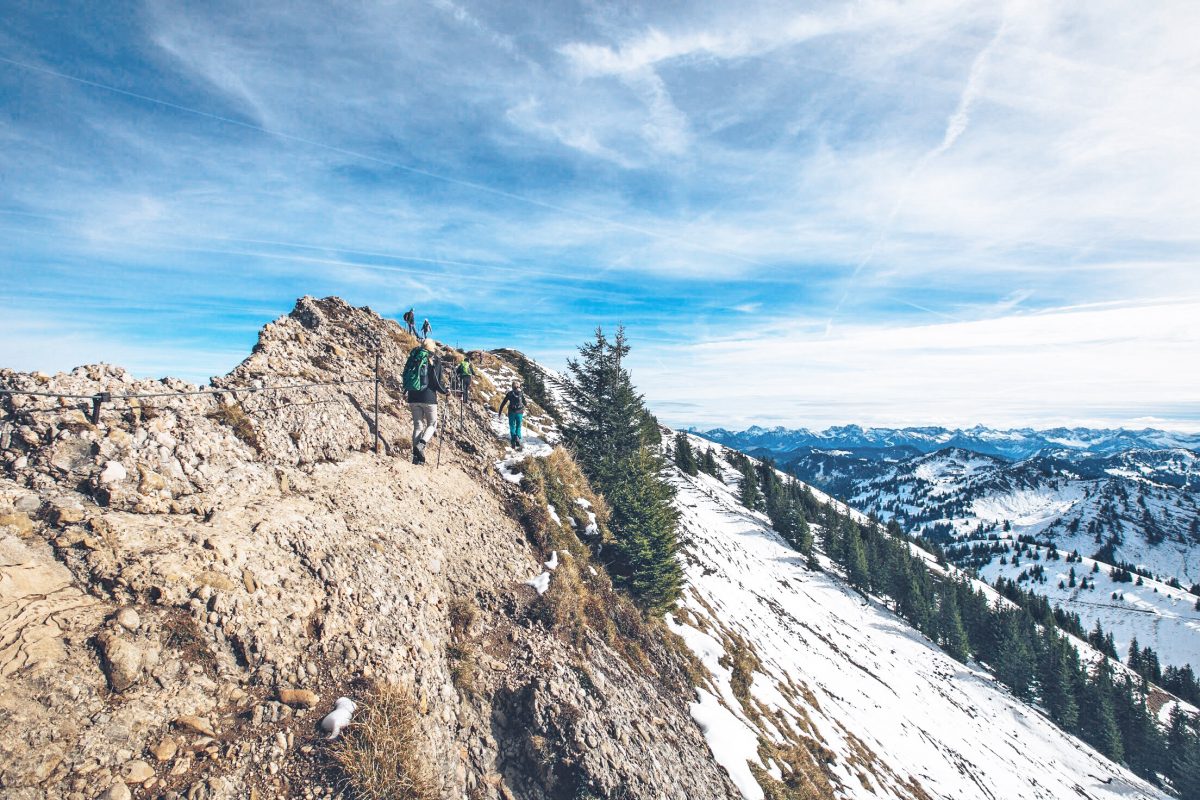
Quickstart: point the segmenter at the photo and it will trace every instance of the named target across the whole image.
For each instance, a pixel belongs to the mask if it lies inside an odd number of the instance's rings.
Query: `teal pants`
[[[508,416],[510,427],[510,436],[514,439],[519,439],[521,436],[523,417],[523,413],[510,413]]]

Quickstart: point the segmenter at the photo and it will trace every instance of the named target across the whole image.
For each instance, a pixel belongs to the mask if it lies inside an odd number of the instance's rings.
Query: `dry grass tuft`
[[[470,632],[479,618],[479,610],[475,603],[468,598],[454,597],[449,604],[449,619],[452,637],[451,643],[447,647],[447,655],[450,661],[449,669],[452,682],[463,697],[475,697],[478,693],[477,680],[479,673],[477,653],[478,647]]]
[[[725,635],[726,655],[721,656],[720,664],[731,670],[731,690],[749,717],[757,721],[759,713],[750,691],[755,671],[761,671],[762,665],[753,648],[744,638],[732,631]]]
[[[232,428],[235,436],[251,447],[257,452],[261,452],[261,445],[252,422],[240,404],[236,403],[222,404],[207,415],[211,419]]]
[[[427,742],[424,738],[416,701],[407,688],[387,685],[375,687],[364,701],[358,717],[331,749],[332,757],[343,773],[346,786],[358,800],[437,800],[439,789]]]

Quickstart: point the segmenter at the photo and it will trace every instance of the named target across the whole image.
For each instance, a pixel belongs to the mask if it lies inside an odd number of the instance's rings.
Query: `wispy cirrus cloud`
[[[336,294],[393,314],[416,302],[461,337],[557,358],[596,324],[625,323],[641,346],[669,365],[673,346],[724,341],[732,325],[750,326],[766,348],[832,364],[844,356],[872,363],[870,347],[917,328],[955,337],[967,326],[1007,319],[981,353],[1026,330],[1037,312],[1096,303],[1142,303],[1199,294],[1200,163],[1190,153],[1200,133],[1200,60],[1192,42],[1200,11],[1184,1],[1137,9],[1105,0],[1070,9],[1031,1],[815,2],[799,9],[768,2],[686,8],[562,3],[503,8],[466,0],[341,5],[303,1],[249,15],[219,3],[202,9],[158,2],[103,12],[82,2],[56,17],[24,7],[0,33],[0,131],[0,169],[6,177],[0,224],[6,282],[0,305],[53,315],[67,305],[93,330],[121,330],[137,360],[157,347],[214,353],[252,339],[252,330],[303,294]],[[169,336],[127,322],[134,309],[183,309],[190,299],[218,317],[207,333],[197,317]],[[874,414],[876,398],[837,381],[845,420]],[[915,373],[941,385],[947,361],[904,353]],[[27,327],[9,327],[0,362],[26,350]],[[1010,380],[1031,398],[1049,375],[1012,372]],[[969,405],[965,390],[928,412],[949,415]],[[1172,395],[1171,378],[1141,376],[1151,392]],[[774,396],[808,390],[806,376],[793,374]],[[692,369],[670,385],[702,388],[707,377]],[[40,350],[49,367],[75,362],[66,344],[58,357]],[[1190,352],[1152,325],[1176,357]]]

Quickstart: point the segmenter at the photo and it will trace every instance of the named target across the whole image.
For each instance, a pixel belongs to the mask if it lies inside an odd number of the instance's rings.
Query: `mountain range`
[[[760,451],[774,455],[790,453],[805,448],[856,450],[862,448],[888,451],[888,455],[899,456],[926,453],[954,447],[1013,460],[1026,458],[1047,451],[1081,452],[1101,456],[1117,454],[1133,449],[1200,449],[1200,433],[1173,432],[1147,428],[1142,430],[1075,428],[1061,427],[1041,430],[1025,428],[999,430],[978,425],[967,429],[938,427],[876,428],[849,425],[831,427],[818,432],[802,428],[765,427],[753,426],[737,433],[721,428],[693,432],[710,440],[746,452]]]

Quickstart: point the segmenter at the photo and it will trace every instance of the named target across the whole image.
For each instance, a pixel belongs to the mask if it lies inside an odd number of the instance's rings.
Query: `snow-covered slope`
[[[1193,606],[1199,598],[1185,592],[1200,580],[1200,456],[1189,450],[1132,450],[1112,457],[1094,458],[1065,453],[1042,455],[1016,463],[962,449],[951,448],[885,463],[860,454],[811,453],[788,465],[800,477],[832,490],[858,508],[876,510],[884,520],[895,518],[905,530],[917,531],[946,547],[957,564],[978,568],[989,581],[1001,574],[1015,579],[1023,572],[998,563],[1001,556],[1011,557],[1011,544],[1021,537],[1055,545],[1063,554],[1075,551],[1102,566],[1094,589],[1056,586],[1068,577],[1068,565],[1061,562],[1052,580],[1024,583],[1025,587],[1052,598],[1068,611],[1079,614],[1087,628],[1099,621],[1106,630],[1112,630],[1122,654],[1132,637],[1164,654],[1163,663],[1200,665],[1200,614]],[[1141,567],[1158,578],[1142,587],[1111,585],[1107,575],[1121,562]],[[992,543],[987,553],[977,548],[968,555],[965,547],[990,539],[1010,542],[1007,550]],[[1125,600],[1111,598],[1114,591],[1125,591]],[[1165,585],[1173,578],[1183,590]],[[1137,596],[1140,610],[1129,610]]]
[[[1114,579],[1109,566],[1083,555],[1079,562],[1067,563],[1060,552],[1057,560],[1048,558],[1049,548],[1032,545],[1022,547],[1023,556],[1014,563],[1014,549],[1007,549],[1003,564],[997,555],[979,569],[982,580],[993,582],[1000,576],[1017,581],[1021,587],[1047,597],[1053,604],[1080,616],[1084,627],[1089,629],[1097,622],[1113,637],[1123,658],[1131,640],[1136,638],[1140,647],[1151,647],[1163,665],[1200,664],[1200,610],[1196,610],[1197,596],[1155,580],[1135,575],[1129,583]]]
[[[705,474],[692,478],[676,473],[689,589],[672,623],[711,675],[692,709],[715,753],[748,799],[764,798],[764,784],[776,791],[780,780],[800,797],[993,799],[1048,798],[1157,798],[1165,796],[1060,730],[1038,712],[1016,700],[984,672],[962,666],[876,602],[869,602],[829,573],[806,570],[803,558],[774,535],[764,517],[741,508],[731,487]]]

